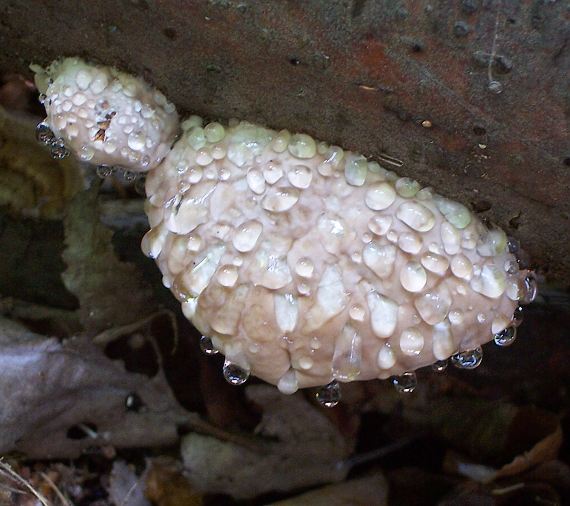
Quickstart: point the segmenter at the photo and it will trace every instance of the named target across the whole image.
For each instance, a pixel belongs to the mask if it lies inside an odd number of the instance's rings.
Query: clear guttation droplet
[[[137,177],[137,173],[130,171],[124,170],[122,174],[123,178],[126,182],[130,182],[134,181]]]
[[[48,145],[52,144],[55,140],[55,136],[48,124],[44,121],[37,125],[35,133],[37,141],[43,144]]]
[[[495,344],[502,347],[506,347],[511,345],[516,339],[517,330],[513,325],[504,329],[500,333],[495,334],[494,339]]]
[[[70,154],[69,150],[61,143],[56,142],[51,145],[50,153],[52,158],[57,160],[61,160],[69,156]]]
[[[520,244],[518,240],[512,237],[508,237],[507,244],[508,249],[511,254],[516,254],[518,253],[520,248]]]
[[[519,269],[529,269],[531,264],[529,255],[525,250],[521,249],[520,248],[517,254],[516,253],[516,258],[518,263]]]
[[[109,177],[113,174],[115,170],[113,166],[107,165],[101,164],[103,165],[98,165],[96,168],[96,175],[102,179]]]
[[[135,188],[136,193],[144,197],[146,196],[145,186],[146,184],[146,176],[141,174],[136,179],[134,188]]]
[[[505,263],[504,268],[507,273],[512,275],[516,274],[519,270],[519,265],[517,261],[513,259],[514,260],[507,260]]]
[[[204,354],[209,356],[213,355],[218,354],[219,351],[215,348],[212,341],[210,337],[206,336],[201,336],[200,341],[200,347],[202,351]]]
[[[246,382],[250,375],[250,371],[245,369],[238,365],[226,359],[223,366],[223,373],[224,377],[229,384],[236,385],[241,385]]]
[[[341,392],[339,383],[336,380],[322,387],[316,392],[315,396],[317,401],[323,406],[327,408],[331,408],[335,406],[340,402],[341,398]]]
[[[524,281],[524,291],[520,301],[521,304],[528,304],[532,303],[535,299],[537,295],[538,289],[538,284],[535,276],[533,273],[529,273],[526,277]]]
[[[454,366],[460,369],[475,369],[481,364],[483,356],[483,351],[481,347],[476,348],[471,350],[468,350],[454,354],[451,358],[451,361]]]
[[[512,318],[511,323],[514,327],[518,327],[522,324],[523,320],[523,310],[522,306],[518,306],[515,310]]]
[[[392,383],[398,393],[412,393],[417,385],[417,377],[415,372],[406,372],[401,375],[392,377]]]
[[[502,83],[498,81],[494,80],[493,80],[489,82],[487,87],[489,91],[493,93],[498,94],[502,93],[504,87]]]
[[[446,370],[448,365],[448,361],[446,360],[439,360],[435,362],[434,362],[431,367],[434,372],[442,373]]]
[[[128,395],[125,400],[125,407],[127,411],[139,412],[144,407],[144,403],[140,397],[137,393],[133,392]]]

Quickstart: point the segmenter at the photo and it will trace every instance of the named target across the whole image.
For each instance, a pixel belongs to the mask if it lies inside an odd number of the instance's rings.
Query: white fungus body
[[[348,381],[390,377],[446,359],[458,351],[474,349],[510,325],[523,290],[526,271],[519,270],[515,257],[508,252],[506,235],[499,229],[488,230],[465,206],[445,198],[407,178],[402,178],[360,155],[314,141],[309,135],[278,132],[245,122],[231,121],[228,127],[215,122],[204,126],[201,119],[193,116],[182,124],[183,134],[161,164],[149,171],[146,186],[148,215],[151,228],[143,240],[143,251],[157,261],[166,285],[182,303],[183,312],[203,334],[209,336],[228,361],[290,393],[300,388],[327,384],[333,380]],[[100,163],[110,163],[101,154]]]
[[[41,93],[45,95],[44,104],[47,114],[47,121],[55,135],[64,139],[66,146],[82,160],[97,165],[117,166],[135,172],[148,170],[158,165],[169,151],[179,129],[179,122],[175,107],[160,91],[155,90],[142,80],[109,67],[89,65],[79,58],[69,58],[54,63],[44,71],[36,73],[36,82]]]
[[[506,234],[497,229],[489,231],[468,209],[385,169],[357,154],[319,143],[306,135],[277,132],[245,122],[226,127],[214,122],[203,127],[198,117],[183,123],[184,134],[162,164],[148,174],[146,189],[148,198],[147,211],[152,228],[143,241],[143,250],[156,259],[167,285],[182,303],[185,315],[233,362],[286,391],[329,383],[333,379],[345,381],[385,378],[448,358],[457,351],[472,349],[488,341],[510,324],[521,288],[523,272],[508,272],[516,258],[507,252]]]

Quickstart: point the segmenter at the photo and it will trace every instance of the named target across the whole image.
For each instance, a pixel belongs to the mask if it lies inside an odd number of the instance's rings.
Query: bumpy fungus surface
[[[68,58],[61,61],[57,61],[45,70],[35,67],[37,87],[44,97],[43,101],[47,114],[47,122],[55,135],[63,139],[65,143],[80,159],[94,164],[117,165],[136,172],[148,170],[158,165],[168,152],[178,128],[178,117],[174,105],[166,100],[165,96],[141,80],[110,67],[94,67],[77,58]]]
[[[443,360],[460,351],[476,348],[510,325],[519,300],[525,296],[525,270],[520,270],[515,257],[508,250],[504,231],[488,228],[464,206],[443,197],[408,178],[402,178],[358,154],[317,141],[307,135],[272,130],[246,122],[208,123],[194,116],[182,123],[182,136],[158,166],[175,132],[175,112],[166,110],[167,103],[142,82],[110,69],[89,66],[75,59],[52,66],[53,83],[47,88],[48,122],[77,155],[93,150],[96,163],[117,164],[140,171],[151,168],[146,183],[148,217],[151,228],[143,240],[143,251],[157,261],[165,284],[182,303],[183,312],[226,358],[226,362],[276,385],[284,393],[332,382],[387,378]],[[156,139],[150,165],[131,157],[130,135],[119,120],[132,113],[147,138]],[[93,119],[99,99],[117,105],[105,131],[115,132],[116,150],[109,154],[96,134]],[[79,72],[89,72],[91,82],[105,83],[88,93],[93,106],[85,119],[79,113],[82,106],[71,99],[79,92]],[[65,124],[57,105],[69,104]],[[125,95],[123,82],[131,84],[133,97]],[[68,86],[72,87],[69,101],[61,98]],[[148,119],[139,112],[144,110],[153,112]]]

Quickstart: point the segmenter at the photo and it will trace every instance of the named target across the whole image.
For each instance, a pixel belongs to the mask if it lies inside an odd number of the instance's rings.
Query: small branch
[[[266,453],[268,450],[268,445],[257,438],[241,434],[229,432],[219,428],[203,420],[196,414],[191,414],[189,421],[189,428],[197,433],[213,437],[221,441],[225,441],[247,449],[256,453]]]
[[[16,482],[23,486],[33,494],[40,502],[44,506],[50,506],[49,502],[44,496],[34,489],[30,483],[14,471],[12,470],[11,466],[5,463],[0,459],[0,474],[7,476]]]
[[[50,487],[55,493],[61,502],[63,506],[72,506],[71,502],[67,499],[53,481],[46,473],[42,472],[41,471],[40,475],[48,484]]]

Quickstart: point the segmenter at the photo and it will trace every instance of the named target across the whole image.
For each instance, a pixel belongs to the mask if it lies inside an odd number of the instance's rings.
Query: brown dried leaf
[[[465,459],[452,452],[448,452],[444,463],[444,467],[448,472],[452,472],[460,474],[480,483],[489,483],[500,478],[519,475],[538,465],[555,459],[562,444],[563,438],[562,428],[560,424],[556,424],[552,432],[532,446],[531,448],[518,455],[510,462],[498,469],[465,461]]]
[[[517,475],[544,462],[554,460],[557,456],[563,441],[562,427],[558,424],[553,432],[537,443],[527,451],[515,457],[512,462],[508,463],[498,470],[496,478]]]
[[[114,504],[122,506],[150,506],[150,502],[146,498],[144,492],[144,480],[136,475],[135,471],[123,461],[114,461],[110,476],[108,489],[110,497]]]
[[[61,275],[65,285],[80,301],[80,318],[86,330],[91,333],[97,332],[110,327],[123,325],[142,319],[154,306],[151,291],[134,265],[121,261],[116,257],[112,243],[112,232],[100,223],[97,201],[98,185],[94,184],[91,189],[81,192],[72,200],[65,222],[66,249],[62,257],[69,268]]]
[[[266,506],[304,506],[308,505],[315,506],[383,506],[387,504],[388,490],[388,483],[382,473],[377,473],[373,475],[336,484],[329,485],[300,495],[292,498],[272,503]]]
[[[518,455],[524,454],[545,438],[559,430],[559,417],[552,413],[532,407],[520,407],[507,402],[494,401],[465,395],[444,395],[439,391],[431,391],[426,381],[419,384],[413,396],[402,397],[386,385],[374,385],[376,390],[371,406],[391,416],[390,424],[395,431],[405,430],[409,433],[427,432],[441,438],[452,448],[466,457],[463,461],[477,465],[469,471],[481,481],[514,459]],[[551,443],[550,449],[559,443],[555,436]]]
[[[197,493],[192,487],[187,479],[182,473],[182,467],[179,463],[165,457],[155,459],[151,462],[146,474],[146,486],[145,491],[146,497],[150,500],[157,506],[201,506],[203,503],[201,494]]]
[[[339,481],[345,478],[348,468],[340,464],[351,452],[353,442],[344,438],[332,422],[305,399],[301,393],[285,397],[276,388],[265,385],[251,385],[246,391],[248,398],[263,408],[262,420],[256,430],[262,445],[259,450],[244,447],[232,442],[227,442],[193,433],[183,439],[181,449],[184,465],[188,472],[189,480],[196,489],[206,492],[226,493],[238,498],[249,498],[271,491],[287,491],[323,483]]]
[[[0,454],[15,451],[21,452],[33,458],[76,457],[87,448],[112,445],[118,447],[149,447],[173,444],[178,440],[177,427],[192,421],[192,415],[181,408],[174,398],[161,370],[153,377],[127,372],[121,362],[108,359],[95,344],[85,337],[71,338],[64,343],[30,332],[17,323],[0,318],[0,444]],[[136,396],[140,409],[127,409],[126,401],[129,396]]]

